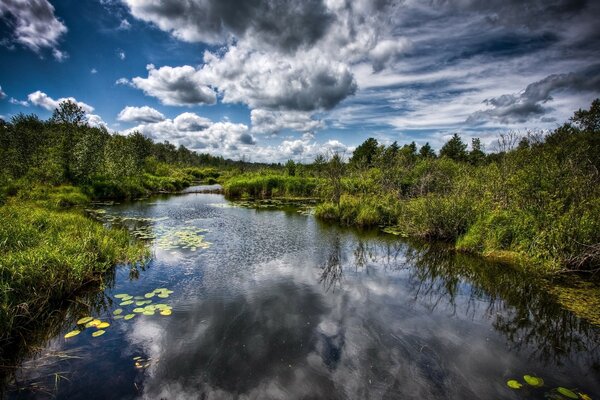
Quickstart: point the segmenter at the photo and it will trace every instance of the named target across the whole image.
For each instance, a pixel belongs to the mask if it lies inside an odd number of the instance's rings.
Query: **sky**
[[[264,162],[311,161],[316,154],[335,151],[348,154],[369,136],[384,144],[416,142],[420,146],[428,142],[437,150],[456,132],[467,142],[478,136],[490,151],[498,134],[507,130],[552,129],[567,121],[575,109],[586,108],[600,93],[600,0],[550,0],[528,1],[506,0],[405,0],[37,0],[0,0],[0,117],[7,120],[19,113],[34,113],[46,119],[63,99],[75,100],[87,111],[89,123],[125,135],[137,130],[156,141],[168,141],[200,152]]]

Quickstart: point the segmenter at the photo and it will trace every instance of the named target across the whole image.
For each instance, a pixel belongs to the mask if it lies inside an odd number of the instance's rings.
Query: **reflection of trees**
[[[331,245],[328,250],[328,254],[325,262],[322,268],[322,272],[319,281],[325,288],[327,292],[331,289],[335,290],[336,286],[341,286],[341,281],[343,272],[342,263],[342,249],[340,235],[335,235],[331,241]]]
[[[344,244],[339,235],[335,235],[329,244],[327,257],[322,269],[320,280],[328,290],[340,284],[345,269],[363,270],[367,273],[373,268],[392,272],[407,269],[413,300],[432,310],[440,306],[449,307],[453,313],[461,312],[471,318],[489,318],[497,332],[502,333],[515,350],[533,350],[532,356],[544,360],[558,361],[574,352],[587,353],[593,363],[600,364],[600,330],[561,306],[546,288],[551,283],[500,264],[455,252],[442,245],[408,245],[398,240],[355,238],[349,261],[344,262]]]
[[[465,312],[475,316],[477,305],[487,304],[483,314],[492,319],[494,328],[505,336],[515,350],[533,349],[533,356],[541,359],[557,361],[573,352],[587,352],[592,362],[600,362],[600,355],[597,344],[600,339],[600,330],[561,306],[544,288],[548,283],[529,274],[501,265],[434,246],[416,247],[407,248],[406,255],[407,260],[413,267],[411,272],[415,285],[415,299],[426,302],[433,308],[441,302],[451,304],[456,312],[457,306],[457,297],[459,293],[466,298]]]

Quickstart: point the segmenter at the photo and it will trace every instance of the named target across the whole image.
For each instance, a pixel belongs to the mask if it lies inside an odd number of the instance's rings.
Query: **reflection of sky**
[[[186,225],[207,229],[206,238],[212,247],[194,252],[180,250],[163,252],[155,248],[154,259],[136,280],[129,280],[125,269],[117,273],[117,286],[107,293],[140,294],[162,286],[175,290],[167,302],[174,307],[171,317],[136,317],[129,322],[115,321],[107,335],[90,341],[82,335],[62,348],[78,347],[85,358],[71,362],[72,381],[62,386],[58,398],[105,398],[109,394],[116,398],[218,399],[239,398],[257,399],[320,398],[334,399],[393,398],[508,398],[516,394],[506,389],[504,381],[530,373],[541,375],[549,385],[578,385],[593,394],[598,388],[598,372],[591,369],[585,356],[590,348],[584,347],[565,356],[560,364],[535,358],[536,345],[544,338],[543,333],[520,329],[528,325],[516,319],[517,329],[509,337],[495,328],[498,319],[513,320],[518,313],[507,303],[490,295],[460,274],[445,276],[422,269],[407,254],[408,247],[394,239],[360,235],[348,230],[322,225],[312,217],[291,213],[216,206],[225,203],[219,195],[193,194],[112,207],[110,211],[145,218],[164,218],[151,224],[174,227]],[[132,358],[139,355],[153,360],[149,369],[134,370]],[[597,360],[597,349],[589,357]],[[110,379],[111,388],[102,386]]]

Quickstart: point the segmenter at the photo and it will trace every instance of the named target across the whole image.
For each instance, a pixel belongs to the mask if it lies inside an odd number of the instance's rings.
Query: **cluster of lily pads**
[[[162,303],[153,304],[153,298],[166,299],[174,292],[166,288],[158,288],[150,292],[146,293],[142,296],[135,296],[124,293],[118,294],[113,297],[120,300],[119,307],[125,307],[129,306],[134,307],[131,312],[127,312],[124,308],[118,308],[113,311],[113,319],[131,320],[137,315],[153,316],[157,313],[163,316],[170,316],[172,313],[172,306]],[[78,327],[64,335],[65,339],[68,339],[78,335],[87,328],[95,328],[96,330],[92,333],[92,337],[98,337],[107,332],[104,330],[112,325],[110,323],[90,316],[81,317],[76,323]]]
[[[81,318],[76,322],[77,328],[65,334],[64,336],[66,339],[71,338],[78,335],[87,328],[95,328],[96,330],[92,333],[92,337],[97,337],[102,335],[107,332],[104,329],[109,327],[110,323],[96,319],[90,316],[86,316]]]
[[[563,387],[558,387],[551,390],[545,394],[545,398],[560,400],[569,399],[592,400],[590,396],[575,389],[570,389]],[[544,386],[544,381],[542,378],[531,375],[524,375],[523,378],[526,384],[534,388],[540,388]],[[524,387],[524,384],[514,378],[506,382],[506,384],[510,389],[518,390]]]
[[[156,235],[158,238],[156,242],[158,248],[165,250],[186,249],[186,250],[195,251],[199,249],[205,249],[210,247],[211,243],[204,241],[204,236],[200,234],[206,232],[207,230],[191,226],[177,229],[162,227],[155,227]]]
[[[163,303],[153,304],[153,298],[156,297],[162,299],[168,298],[173,292],[173,291],[166,288],[159,288],[140,296],[134,296],[124,293],[115,295],[115,298],[122,300],[118,306],[123,307],[132,306],[133,308],[130,313],[125,313],[124,308],[119,308],[113,311],[114,319],[120,319],[129,320],[133,318],[138,314],[149,316],[153,316],[157,311],[160,315],[167,316],[172,315],[172,306]]]

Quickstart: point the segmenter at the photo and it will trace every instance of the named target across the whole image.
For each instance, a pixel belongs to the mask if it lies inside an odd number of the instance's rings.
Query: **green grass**
[[[315,196],[319,181],[315,178],[301,177],[271,174],[265,175],[246,174],[229,178],[223,185],[225,195],[231,198],[258,198],[281,197],[311,197]]]
[[[107,229],[100,223],[90,219],[77,209],[59,210],[65,205],[63,197],[80,200],[83,195],[70,188],[65,187],[45,194],[53,203],[41,204],[41,199],[28,201],[12,199],[4,206],[0,207],[0,288],[0,340],[8,337],[18,328],[23,328],[40,319],[55,305],[70,297],[83,287],[92,283],[100,284],[105,273],[120,262],[137,262],[147,257],[147,250],[142,243],[132,241],[127,231],[116,229]],[[39,189],[33,197],[38,197],[43,190]]]

